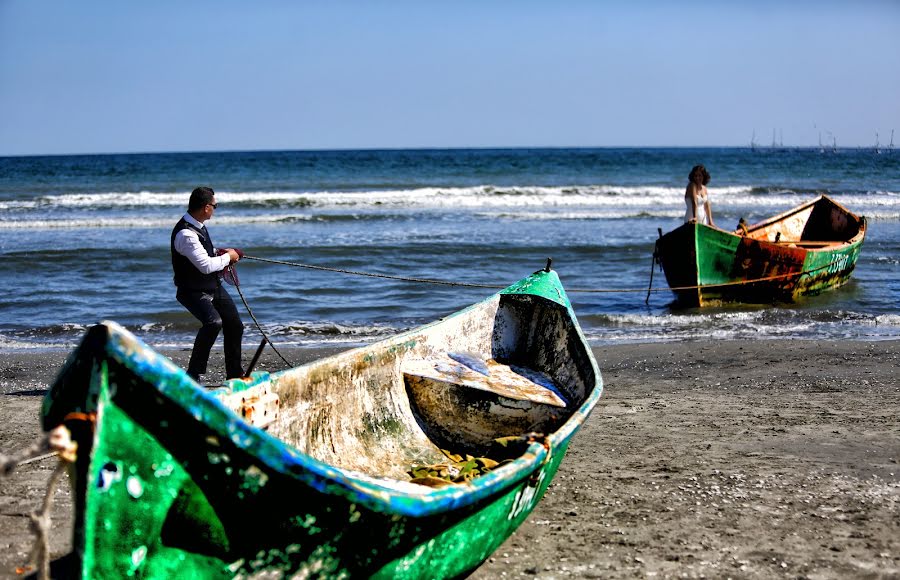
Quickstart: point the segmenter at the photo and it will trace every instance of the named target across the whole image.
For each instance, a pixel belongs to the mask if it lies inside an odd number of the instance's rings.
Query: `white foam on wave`
[[[667,326],[688,327],[701,326],[705,323],[710,322],[749,323],[760,318],[764,312],[728,312],[704,314],[653,315],[637,314],[610,314],[605,316],[609,322],[616,325],[635,326],[656,326],[663,325]]]
[[[326,337],[331,341],[339,342],[345,340],[355,341],[365,337],[378,337],[395,334],[400,331],[397,327],[387,324],[372,323],[363,325],[343,323],[328,321],[295,321],[287,323],[270,325],[268,330],[273,336],[286,337],[294,337],[315,336],[319,338]]]
[[[126,229],[139,228],[170,228],[178,218],[164,218],[131,220],[104,218],[84,218],[53,220],[20,220],[0,221],[0,230],[33,229],[96,228],[122,228]],[[226,225],[258,224],[317,220],[315,216],[307,214],[278,214],[276,215],[244,215],[238,216],[216,217],[212,223]]]
[[[455,205],[461,202],[473,205],[516,205],[534,200],[543,203],[571,204],[600,203],[607,205],[620,204],[624,198],[646,206],[660,200],[680,201],[684,194],[684,187],[652,186],[584,185],[558,186],[504,186],[481,185],[469,187],[429,187],[393,190],[276,192],[270,191],[235,192],[219,191],[216,196],[220,202],[228,204],[310,204],[325,206],[400,204],[405,205]],[[10,200],[0,202],[0,210],[35,209],[54,207],[89,208],[187,206],[189,192],[169,192],[165,193],[142,191],[138,192],[109,192],[49,195],[29,200]],[[711,192],[724,196],[744,194],[752,191],[748,185],[720,188],[711,188]]]
[[[61,207],[106,208],[120,206],[134,207],[139,206],[170,206],[174,205],[186,207],[190,193],[160,193],[141,191],[143,192],[116,192],[48,195],[28,200],[13,200],[0,202],[0,210],[21,209],[35,209],[55,207]]]
[[[389,190],[292,192],[217,192],[220,204],[241,206],[242,215],[231,218],[216,216],[219,223],[256,223],[289,219],[312,219],[294,214],[262,218],[247,214],[247,208],[273,211],[306,208],[319,212],[332,208],[339,211],[350,209],[366,212],[382,212],[390,208],[400,209],[507,210],[499,216],[520,219],[610,219],[639,217],[643,215],[658,217],[678,217],[684,213],[684,188],[651,185],[631,186],[604,185],[542,186],[502,186],[481,185],[469,187],[431,187]],[[79,216],[69,220],[30,220],[30,211],[44,211],[56,208],[90,211],[97,210],[128,211],[136,208],[171,207],[184,210],[189,193],[156,193],[144,191],[43,196],[34,200],[14,200],[0,202],[0,212],[11,212],[0,228],[31,227],[43,228],[64,227],[112,227],[115,220],[105,218],[93,219]],[[813,199],[814,195],[791,191],[758,193],[750,186],[738,185],[710,189],[711,203],[720,210],[752,215],[751,220],[772,216]],[[900,220],[900,194],[888,191],[833,196],[835,200],[857,213],[873,220]],[[535,210],[574,209],[571,214],[524,214]],[[155,227],[162,224],[151,218],[145,224]],[[13,220],[19,211],[27,221]]]
[[[51,343],[34,342],[16,339],[0,335],[0,351],[7,350],[46,350],[52,348],[72,348],[78,341],[74,339],[61,343]]]
[[[783,316],[773,316],[769,308],[751,311],[692,314],[615,314],[603,315],[604,322],[600,326],[586,325],[585,334],[590,341],[599,343],[644,342],[660,342],[680,340],[711,339],[729,340],[762,338],[767,339],[790,338],[828,338],[878,340],[896,338],[900,320],[900,315],[891,314],[873,315],[849,312],[838,312],[829,317],[819,312],[795,312],[787,318]]]
[[[190,197],[190,192],[165,193],[142,191],[140,192],[112,192],[48,195],[29,200],[14,200],[0,201],[0,210],[37,209],[55,207],[82,208],[88,209],[93,208],[107,209],[113,207],[175,207],[186,208]],[[257,191],[240,193],[217,192],[217,201],[227,203],[266,204],[282,203],[289,204],[308,204],[308,199],[315,193]]]
[[[687,338],[703,337],[736,338],[791,336],[803,335],[818,324],[815,320],[803,318],[788,322],[783,319],[768,321],[772,318],[766,310],[759,311],[725,312],[706,314],[666,315],[658,316],[633,314],[609,315],[607,320],[615,326],[628,327],[661,328],[663,336]]]
[[[682,217],[684,209],[660,207],[586,210],[580,211],[541,211],[537,206],[534,210],[522,209],[517,211],[501,208],[494,210],[480,208],[473,214],[481,218],[526,221],[576,221],[651,218],[674,219]],[[113,229],[143,229],[168,228],[172,226],[173,217],[145,218],[138,220],[115,218],[87,218],[36,220],[31,219],[17,220],[0,220],[0,231],[25,230],[82,229],[108,228]],[[260,215],[246,214],[215,218],[214,225],[287,224],[323,220],[345,214],[336,214],[332,216],[325,214],[302,214],[291,213],[287,214]],[[877,213],[867,212],[863,215],[871,221],[900,221],[900,213]],[[354,217],[364,216],[364,212]]]
[[[476,215],[480,217],[499,219],[544,221],[563,220],[589,220],[612,219],[622,219],[646,217],[678,218],[683,216],[684,210],[660,209],[645,208],[647,209],[598,210],[550,212],[532,211],[510,211],[498,210],[493,212],[485,211],[478,212]]]
[[[679,188],[660,187],[594,186],[561,186],[547,187],[533,186],[503,187],[484,185],[471,187],[431,187],[397,190],[375,190],[351,192],[322,191],[300,194],[280,194],[276,196],[262,192],[247,194],[222,193],[221,200],[231,203],[296,202],[310,203],[316,207],[410,207],[430,208],[537,207],[555,206],[560,207],[607,207],[630,206],[651,207],[661,203],[679,201],[683,198],[683,190]]]
[[[335,202],[358,201],[422,200],[441,195],[461,197],[579,196],[625,198],[641,198],[652,196],[678,200],[684,199],[685,186],[588,184],[548,186],[504,186],[483,184],[475,186],[456,187],[452,186],[436,186],[401,189],[381,189],[336,191],[328,190],[274,191],[261,190],[238,192],[220,190],[216,194],[220,201],[234,203],[295,202],[309,200],[331,200]],[[99,207],[144,205],[151,206],[187,206],[190,192],[140,192],[100,192],[45,195],[32,199],[0,201],[0,209],[29,208],[48,206]],[[748,184],[708,188],[711,195],[729,201],[753,199],[758,201],[772,198],[809,200],[814,194],[797,192],[790,189],[760,193],[757,188]],[[900,192],[879,190],[853,194],[831,194],[836,198],[857,203],[873,203],[894,206],[900,204]]]
[[[875,316],[875,324],[885,326],[895,326],[900,327],[900,315],[892,314],[883,314]]]

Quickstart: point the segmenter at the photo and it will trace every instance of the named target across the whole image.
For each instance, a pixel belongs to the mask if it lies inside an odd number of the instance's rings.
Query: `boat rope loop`
[[[723,287],[749,284],[786,278],[808,275],[835,265],[837,260],[826,265],[799,272],[792,272],[764,277],[720,283],[662,288],[652,288],[652,278],[650,288],[587,289],[579,288],[567,288],[566,293],[625,293],[648,292],[663,292]],[[408,277],[350,270],[257,257],[245,255],[244,259],[316,270],[409,282],[491,289],[503,289],[507,286],[474,283],[458,282],[431,279]]]
[[[51,525],[50,513],[52,505],[53,495],[58,483],[69,464],[76,460],[77,443],[72,440],[70,430],[64,425],[60,425],[40,437],[30,446],[10,455],[0,454],[0,478],[9,475],[16,467],[57,455],[60,460],[49,477],[47,487],[39,509],[28,514],[31,530],[35,537],[35,542],[29,556],[29,567],[22,569],[23,572],[34,566],[38,568],[38,577],[42,579],[50,579],[50,557],[49,532]]]

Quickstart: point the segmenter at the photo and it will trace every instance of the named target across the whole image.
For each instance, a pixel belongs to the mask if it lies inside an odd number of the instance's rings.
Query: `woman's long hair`
[[[707,185],[710,180],[710,175],[706,169],[703,165],[695,165],[692,169],[689,175],[689,181],[693,183],[702,183],[702,185]]]

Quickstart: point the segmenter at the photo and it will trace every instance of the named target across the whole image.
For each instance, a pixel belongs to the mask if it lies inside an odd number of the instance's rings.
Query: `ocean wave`
[[[394,335],[409,328],[383,323],[369,323],[361,324],[349,322],[315,321],[295,321],[286,323],[263,324],[263,331],[272,338],[276,346],[340,345],[347,346],[363,344]],[[61,323],[9,332],[0,335],[0,349],[27,349],[74,348],[92,324]],[[198,326],[193,319],[183,317],[179,320],[170,322],[151,322],[136,324],[122,324],[125,328],[155,348],[191,348]],[[245,349],[252,344],[257,344],[261,337],[259,331],[248,324],[243,340]]]
[[[170,207],[187,208],[190,193],[163,193],[143,191],[141,192],[111,192],[47,195],[32,199],[10,200],[0,201],[0,210],[45,209],[56,207],[94,209],[149,207]],[[239,205],[243,207],[308,207],[312,205],[312,193],[274,192],[260,192],[234,193],[222,192],[216,193],[218,202]]]
[[[498,186],[487,184],[468,187],[426,187],[403,189],[352,191],[279,191],[217,192],[220,203],[246,208],[291,208],[401,205],[442,207],[463,205],[478,206],[536,204],[569,205],[599,205],[603,206],[634,205],[650,206],[661,202],[676,204],[683,202],[684,186],[627,185]],[[0,201],[0,211],[47,209],[56,207],[94,209],[149,207],[187,207],[189,192],[165,193],[142,191],[52,195],[28,199]],[[714,202],[735,205],[802,203],[821,192],[816,190],[800,191],[782,187],[759,187],[748,184],[708,188]],[[856,193],[825,192],[847,204],[869,206],[900,207],[900,194],[888,190]]]
[[[63,336],[73,334],[83,334],[89,327],[89,325],[78,323],[60,323],[32,329],[30,337],[42,337]]]
[[[883,314],[875,316],[875,322],[877,325],[897,327],[900,327],[900,315],[892,314]]]
[[[349,322],[321,321],[291,321],[293,322],[262,324],[263,329],[268,335],[282,339],[294,337],[345,338],[357,339],[390,336],[407,329],[392,324],[371,323],[361,324]],[[133,326],[125,325],[127,329],[138,335],[190,334],[192,341],[198,327],[193,319],[183,318],[172,322],[152,322]],[[248,340],[252,343],[253,336],[258,334],[258,330],[248,324],[247,333]],[[52,334],[62,329],[45,329],[45,334]]]
[[[756,310],[714,312],[645,314],[592,314],[580,317],[582,329],[589,342],[594,345],[692,340],[808,339],[876,340],[897,339],[900,335],[900,315],[892,314],[875,315],[845,310],[802,310],[761,308]],[[277,346],[292,347],[331,346],[351,347],[360,346],[409,330],[414,323],[349,322],[298,320],[292,322],[264,324],[263,329]],[[0,333],[0,349],[25,350],[72,348],[80,341],[89,325],[63,323]],[[196,332],[196,322],[185,317],[179,321],[126,324],[126,328],[155,348],[191,348]],[[259,343],[261,336],[255,327],[248,325],[243,341],[246,350]]]
[[[767,307],[757,307],[747,306],[750,310],[691,313],[639,314],[596,314],[589,317],[599,324],[638,326],[656,326],[660,325],[681,327],[706,326],[713,324],[793,324],[824,323],[877,324],[876,316],[866,313],[837,309],[797,310],[785,308],[774,309]]]
[[[839,310],[805,311],[760,309],[753,311],[686,314],[606,314],[583,317],[586,337],[593,343],[604,344],[712,339],[719,340],[764,339],[829,339],[874,340],[897,339],[900,315],[885,314],[875,315]]]
[[[481,209],[471,214],[476,217],[491,219],[502,219],[520,221],[560,221],[622,220],[648,218],[673,219],[681,218],[685,212],[682,208],[649,207],[645,208],[599,209],[547,211],[543,208],[513,210],[500,208],[493,210]],[[0,219],[0,230],[36,230],[109,228],[114,229],[140,229],[169,228],[177,221],[175,217],[168,216],[133,220],[112,217],[44,219]],[[371,220],[416,219],[418,214],[395,212],[368,213],[359,211],[350,213],[268,214],[243,214],[224,217],[216,216],[213,225],[240,225],[291,224],[307,222],[333,222]],[[900,212],[877,212],[867,211],[862,214],[870,221],[900,222]],[[720,215],[725,211],[720,204]]]
[[[156,218],[135,220],[124,220],[120,218],[80,218],[28,220],[0,220],[0,230],[29,229],[59,229],[70,228],[74,229],[83,228],[122,228],[126,229],[139,228],[171,228],[177,220],[177,217]],[[312,221],[322,218],[309,214],[275,214],[271,215],[244,215],[238,216],[216,217],[214,223],[225,225],[260,224],[273,223],[292,223]]]
[[[683,189],[679,187],[592,185],[541,187],[500,187],[485,185],[474,187],[426,188],[348,192],[222,192],[217,194],[219,201],[229,209],[215,215],[215,223],[228,225],[381,219],[409,217],[416,212],[466,212],[481,217],[517,220],[601,220],[647,218],[680,218],[684,211]],[[0,202],[0,230],[79,228],[168,228],[187,202],[187,194],[139,192],[82,194],[45,196],[34,200],[9,200]],[[783,188],[761,188],[741,185],[710,189],[712,202],[718,215],[742,215],[753,221],[774,215],[811,200],[814,196]],[[873,221],[900,221],[900,194],[888,192],[833,195],[836,201]],[[172,213],[165,209],[174,205]]]
[[[424,206],[435,207],[532,204],[579,205],[590,201],[614,205],[629,198],[638,203],[649,204],[649,199],[681,198],[684,190],[680,187],[636,186],[565,186],[551,187],[531,186],[503,187],[483,185],[471,187],[433,187],[387,190],[284,192],[261,191],[245,192],[217,191],[217,198],[220,203],[239,207],[286,208],[367,206]],[[187,207],[189,193],[158,193],[145,191],[55,195],[50,195],[28,200],[9,200],[0,202],[0,210],[48,209],[55,207],[94,209],[149,207]],[[724,188],[721,192],[750,192],[750,187]]]
[[[656,327],[663,326],[667,328],[709,328],[714,324],[745,325],[758,324],[765,315],[763,311],[749,312],[728,312],[693,314],[663,314],[659,315],[639,314],[599,314],[591,316],[593,322],[603,326],[624,327]]]
[[[62,342],[48,343],[44,341],[38,341],[23,339],[19,339],[0,335],[0,350],[5,351],[42,350],[50,348],[73,348],[77,343],[77,338],[73,337]]]
[[[602,220],[648,218],[676,218],[683,217],[684,209],[676,210],[663,208],[658,210],[642,209],[568,211],[558,212],[526,211],[507,211],[501,210],[493,212],[482,211],[475,214],[479,217],[498,219],[529,221],[568,220]]]
[[[341,323],[325,321],[293,321],[295,322],[271,325],[265,330],[273,336],[290,337],[297,337],[312,336],[336,338],[346,338],[356,340],[363,338],[371,338],[391,336],[406,329],[388,324],[378,324],[374,323],[361,325],[349,323]]]

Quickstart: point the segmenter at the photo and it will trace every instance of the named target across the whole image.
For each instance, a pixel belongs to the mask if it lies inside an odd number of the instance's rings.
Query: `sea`
[[[586,338],[594,345],[667,341],[758,339],[884,340],[900,338],[900,153],[890,149],[763,148],[596,148],[363,150],[216,152],[0,157],[0,266],[5,289],[0,298],[0,351],[73,348],[91,324],[113,319],[158,348],[189,348],[199,324],[175,301],[169,245],[171,229],[185,211],[190,191],[201,184],[215,189],[219,206],[208,226],[216,247],[240,247],[250,258],[239,263],[240,293],[228,287],[246,323],[245,350],[254,349],[264,331],[277,346],[310,347],[359,346],[435,320],[475,302],[551,263],[563,282]],[[697,309],[676,308],[664,277],[652,261],[655,239],[684,222],[686,177],[694,164],[704,164],[713,178],[708,187],[716,224],[733,228],[742,217],[752,224],[824,193],[868,220],[868,235],[850,282],[843,287],[790,304],[742,305]]]

